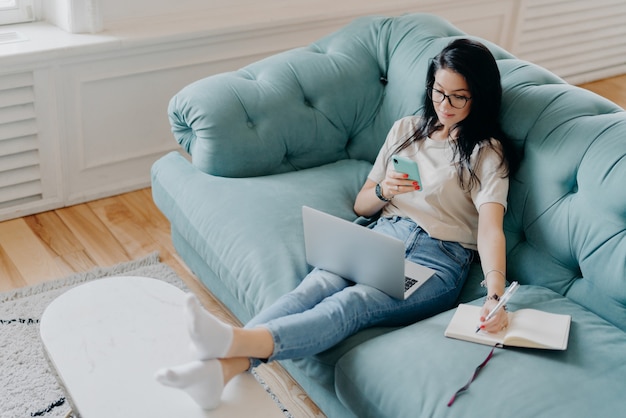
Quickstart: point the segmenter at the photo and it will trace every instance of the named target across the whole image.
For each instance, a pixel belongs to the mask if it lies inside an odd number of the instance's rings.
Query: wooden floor
[[[0,222],[0,292],[36,284],[92,269],[97,266],[109,266],[141,257],[158,250],[162,262],[170,266],[202,300],[204,306],[223,319],[233,324],[239,323],[197,280],[177,255],[171,241],[169,223],[153,203],[150,188],[26,217]],[[296,417],[323,417],[323,414],[278,363],[258,367],[257,372],[272,389],[288,410]]]
[[[154,205],[150,188],[8,221],[0,222],[0,291],[6,291],[59,278],[99,266],[107,266],[134,259],[159,250],[162,261],[174,269],[210,310],[232,323],[237,322],[221,304],[212,297],[197,281],[178,256],[172,245],[168,221]],[[278,364],[264,366],[260,373],[275,391],[288,409],[297,417],[324,416]],[[626,75],[582,85],[626,108]]]

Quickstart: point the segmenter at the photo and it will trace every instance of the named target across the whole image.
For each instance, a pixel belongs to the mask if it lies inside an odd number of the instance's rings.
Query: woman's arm
[[[375,191],[376,183],[368,178],[355,199],[354,210],[357,215],[367,217],[371,217],[380,211],[388,202],[381,200],[376,196]],[[381,190],[384,197],[391,199],[393,196],[382,187]]]
[[[489,311],[497,304],[497,300],[491,298],[496,294],[499,298],[504,294],[506,279],[506,246],[503,225],[505,208],[499,203],[485,203],[480,206],[477,244],[486,285],[488,298],[481,311],[481,323],[485,318]],[[495,316],[488,321],[482,323],[483,329],[490,332],[497,332],[508,325],[508,318],[504,309],[500,309]]]

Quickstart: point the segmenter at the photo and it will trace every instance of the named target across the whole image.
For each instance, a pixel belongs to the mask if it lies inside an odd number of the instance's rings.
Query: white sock
[[[155,379],[163,385],[180,389],[184,391],[201,407],[208,410],[217,408],[220,404],[222,392],[224,388],[223,371],[219,360],[214,359],[205,361],[196,361],[171,368],[167,368],[157,371]]]
[[[188,330],[196,356],[201,360],[206,360],[225,357],[231,345],[233,337],[233,328],[216,317],[204,309],[200,302],[193,294],[189,294],[185,302]]]

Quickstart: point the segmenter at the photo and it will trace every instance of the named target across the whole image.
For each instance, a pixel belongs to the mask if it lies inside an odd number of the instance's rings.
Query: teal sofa
[[[519,59],[492,43],[485,42],[498,60],[504,92],[501,121],[523,158],[521,167],[512,180],[505,223],[508,258],[508,279],[523,284],[509,305],[511,310],[529,307],[573,316],[567,351],[501,348],[468,390],[449,408],[447,401],[467,381],[490,347],[443,337],[453,309],[404,328],[376,328],[363,331],[320,355],[282,363],[328,417],[612,417],[624,412],[626,399],[626,113],[614,103],[567,83],[545,69]],[[191,158],[191,163],[177,151],[160,158],[151,169],[154,201],[171,222],[173,241],[180,255],[210,291],[244,323],[293,287],[310,271],[304,256],[301,207],[307,205],[354,221],[353,202],[393,121],[420,111],[428,61],[455,37],[467,35],[435,15],[415,14],[396,17],[364,17],[306,47],[280,53],[233,72],[211,76],[183,88],[170,102],[169,115],[174,136]],[[475,264],[458,302],[483,303],[480,266]]]

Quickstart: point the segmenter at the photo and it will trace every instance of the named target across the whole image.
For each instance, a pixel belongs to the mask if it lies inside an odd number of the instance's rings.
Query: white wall
[[[72,33],[95,32],[130,21],[138,21],[158,17],[170,17],[194,14],[203,14],[226,9],[239,11],[244,16],[248,8],[262,6],[279,10],[283,7],[309,7],[317,5],[321,8],[326,7],[324,0],[180,0],[38,0],[43,3],[44,19]],[[376,3],[371,0],[363,0],[363,3]],[[335,4],[341,4],[343,0],[337,0]],[[90,21],[97,20],[96,26]],[[343,3],[350,3],[350,0],[344,0]]]
[[[138,19],[148,17],[160,16],[201,11],[224,7],[235,7],[240,8],[244,14],[246,5],[262,2],[267,3],[272,3],[281,0],[174,0],[101,0],[101,10],[105,27],[109,24],[130,19]],[[315,0],[292,0],[291,3],[306,2]]]

